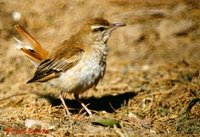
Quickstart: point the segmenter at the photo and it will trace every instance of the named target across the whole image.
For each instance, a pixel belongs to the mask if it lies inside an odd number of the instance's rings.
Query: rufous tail
[[[47,59],[49,55],[49,52],[42,47],[38,41],[21,26],[18,24],[14,26],[16,30],[29,44],[24,43],[18,39],[17,38],[13,38],[16,40],[17,44],[17,49],[18,49],[30,59],[33,63],[37,65],[41,63],[42,61]]]

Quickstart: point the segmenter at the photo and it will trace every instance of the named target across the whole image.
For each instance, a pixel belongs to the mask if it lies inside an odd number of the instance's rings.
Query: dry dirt
[[[54,0],[50,1],[46,0],[0,0],[0,105],[0,132],[1,136],[82,136],[119,136],[123,137],[134,136],[198,136],[200,133],[200,61],[200,4],[199,0],[102,0],[97,1],[93,0]],[[16,49],[13,37],[19,37],[13,27],[13,25],[18,23],[25,27],[42,45],[48,49],[59,44],[70,36],[78,31],[84,20],[90,17],[102,17],[112,21],[122,21],[127,23],[127,26],[115,31],[108,42],[109,49],[109,53],[106,73],[104,78],[97,87],[97,91],[91,90],[84,93],[81,97],[83,102],[85,102],[95,115],[90,119],[71,95],[66,94],[66,104],[69,106],[73,116],[69,119],[65,114],[61,103],[57,97],[58,89],[50,87],[45,84],[25,84],[31,78],[35,69],[33,65],[23,56]],[[121,126],[107,127],[91,123],[98,118],[106,118],[118,120]]]

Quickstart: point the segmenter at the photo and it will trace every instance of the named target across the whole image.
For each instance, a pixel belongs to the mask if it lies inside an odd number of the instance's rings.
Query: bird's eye
[[[98,30],[100,31],[104,31],[106,29],[103,27],[99,27]]]

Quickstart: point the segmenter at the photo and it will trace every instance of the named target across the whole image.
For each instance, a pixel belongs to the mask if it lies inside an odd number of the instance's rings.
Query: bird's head
[[[85,32],[83,33],[89,34],[89,37],[94,41],[106,43],[108,40],[112,31],[120,27],[125,26],[125,23],[111,23],[106,20],[102,18],[93,18],[95,19],[91,19],[87,21],[85,25],[84,25],[82,29]]]

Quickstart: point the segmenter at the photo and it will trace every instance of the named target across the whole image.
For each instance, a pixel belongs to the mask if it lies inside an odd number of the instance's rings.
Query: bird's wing
[[[29,44],[24,43],[16,38],[14,39],[16,40],[18,44],[17,43],[17,48],[30,59],[33,63],[38,64],[39,64],[43,61],[48,58],[49,54],[49,52],[41,46],[39,42],[29,33],[21,26],[18,24],[14,26],[16,30]]]
[[[68,70],[72,67],[76,65],[80,60],[82,56],[83,50],[82,50],[78,48],[70,48],[72,49],[64,50],[58,50],[56,57],[55,55],[51,57],[51,58],[44,61],[38,66],[33,78],[26,83],[39,82],[44,82],[57,77],[59,76],[61,72],[64,72]],[[58,56],[57,55],[59,55],[61,55],[62,53],[62,57]]]

